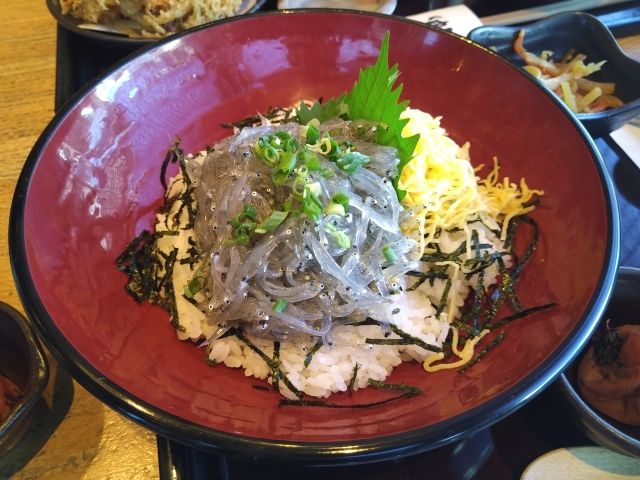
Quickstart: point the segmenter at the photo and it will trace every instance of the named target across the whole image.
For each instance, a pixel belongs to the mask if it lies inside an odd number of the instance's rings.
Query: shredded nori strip
[[[167,191],[168,186],[166,177],[166,173],[169,165],[178,161],[179,161],[179,156],[178,152],[182,152],[179,148],[180,140],[178,137],[173,145],[167,152],[161,166],[160,177],[160,182],[165,192]]]
[[[307,354],[304,361],[304,368],[309,367],[315,353],[321,348],[322,344],[322,339],[319,339],[311,348],[307,353]]]
[[[167,214],[165,220],[166,231],[144,231],[134,239],[116,259],[116,267],[128,276],[128,281],[125,286],[126,291],[139,303],[146,301],[161,306],[171,314],[171,325],[178,330],[185,331],[180,323],[176,302],[176,292],[174,291],[172,279],[175,262],[182,264],[189,263],[192,267],[203,258],[193,239],[189,238],[190,247],[187,252],[189,257],[178,259],[178,249],[174,248],[168,255],[158,249],[158,239],[168,235],[173,236],[178,235],[178,228],[192,228],[196,214],[194,193],[184,160],[184,154],[179,147],[179,138],[168,151],[163,161],[160,176],[160,182],[165,190],[164,203],[161,210]],[[170,199],[166,177],[168,166],[173,163],[179,163],[186,189],[179,195]],[[188,213],[188,224],[184,227],[180,227],[180,218],[185,208]],[[176,201],[181,202],[178,212],[173,215],[168,215]]]
[[[439,318],[446,305],[447,297],[448,299],[449,292],[452,286],[452,282],[451,278],[448,278],[446,282],[444,290],[441,298],[436,310],[435,315],[436,318]]]
[[[515,287],[525,264],[527,263],[536,249],[538,240],[538,224],[528,216],[524,215],[513,218],[507,230],[507,237],[504,245],[508,252],[488,252],[484,250],[490,246],[480,243],[477,231],[473,230],[471,236],[474,258],[465,262],[465,266],[471,266],[471,271],[464,272],[467,280],[477,273],[478,278],[466,302],[466,307],[460,319],[452,322],[452,326],[458,329],[461,342],[478,336],[483,330],[492,330],[502,327],[512,321],[553,308],[556,304],[552,303],[527,308],[523,307],[515,291]],[[454,252],[449,254],[441,252],[436,243],[436,253],[423,256],[422,260],[427,262],[429,268],[433,268],[431,262],[452,261],[462,266],[460,256],[463,252],[462,245]],[[515,245],[516,235],[522,224],[527,224],[531,231],[529,239],[522,254],[517,253]],[[484,269],[496,263],[500,277],[498,284],[486,289],[484,283]],[[493,339],[483,350],[458,371],[465,371],[484,357],[489,350],[502,341],[504,332]],[[515,312],[500,319],[496,319],[497,313],[506,304]],[[451,347],[452,335],[449,336],[443,345],[446,359],[452,354]],[[445,284],[445,293],[437,309],[437,315],[441,312],[448,295],[447,288]],[[503,258],[506,254],[512,256],[512,265],[507,269]]]
[[[371,408],[385,405],[397,400],[412,398],[423,393],[418,387],[401,384],[394,384],[369,379],[368,386],[375,388],[386,389],[386,390],[402,392],[400,395],[374,402],[367,403],[345,404],[339,404],[322,400],[317,400],[301,399],[297,400],[283,399],[280,400],[280,406],[293,406],[320,407],[344,409],[354,409]]]
[[[388,328],[394,333],[402,338],[399,339],[390,339],[386,338],[382,339],[374,339],[368,338],[364,341],[371,344],[411,345],[416,345],[421,347],[426,350],[437,352],[443,351],[439,347],[428,344],[423,340],[417,337],[411,335],[401,329],[394,324],[388,324]],[[346,325],[354,326],[375,325],[383,327],[387,327],[387,325],[368,316],[364,321],[349,323]]]
[[[418,387],[395,383],[389,383],[377,380],[369,379],[368,386],[383,389],[397,391],[402,391],[407,395],[413,397],[421,394],[422,392]]]
[[[292,384],[288,377],[281,371],[281,364],[279,359],[271,358],[249,340],[240,329],[233,327],[229,329],[229,331],[256,353],[266,362],[267,366],[271,369],[274,380],[277,376],[278,381],[282,381],[291,392],[299,398],[303,398],[304,394]],[[274,358],[275,356],[275,343],[274,345]]]
[[[273,370],[272,379],[272,385],[275,390],[279,392],[279,383],[281,378],[283,374],[280,368],[276,368],[278,369]],[[274,346],[273,361],[274,365],[280,365],[280,341],[274,341]]]
[[[510,322],[530,315],[536,313],[549,310],[555,307],[557,305],[554,303],[549,303],[537,306],[536,306],[521,310],[513,314],[507,316],[499,320],[494,323],[486,323],[483,327],[487,329],[492,329],[499,328],[505,325]]]
[[[361,365],[357,362],[354,366],[350,380],[348,386],[348,391],[350,395],[353,393],[354,386],[357,378],[357,374],[359,369]]]
[[[420,287],[428,279],[432,287],[435,279],[440,279],[444,280],[449,278],[448,274],[446,273],[447,267],[446,265],[435,265],[434,268],[425,273],[421,272],[410,271],[405,274],[412,277],[416,277],[419,279],[413,284],[404,291],[410,292],[414,291]]]
[[[145,301],[163,306],[167,311],[171,311],[170,305],[160,296],[160,291],[172,274],[174,258],[160,257],[157,247],[157,240],[166,235],[175,235],[175,232],[150,232],[144,229],[126,248],[116,259],[116,268],[126,274],[130,278],[124,288],[139,304]]]
[[[293,406],[316,407],[321,407],[343,409],[357,409],[372,408],[385,405],[398,400],[413,397],[414,395],[404,393],[399,395],[379,401],[368,403],[344,404],[339,404],[322,400],[315,400],[301,399],[297,400],[287,399],[281,399],[279,403],[280,406]]]
[[[241,129],[247,127],[255,126],[260,124],[262,120],[261,116],[257,115],[254,115],[237,121],[231,122],[226,122],[221,124],[223,128],[234,128]],[[278,117],[283,117],[281,122],[285,123],[292,118],[292,109],[290,108],[275,107],[269,106],[266,112],[262,117],[271,120]]]

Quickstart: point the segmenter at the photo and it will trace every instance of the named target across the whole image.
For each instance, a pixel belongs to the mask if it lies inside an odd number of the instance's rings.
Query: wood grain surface
[[[158,477],[155,435],[121,416],[107,407],[59,370],[54,363],[50,385],[46,393],[42,409],[49,414],[44,420],[43,436],[29,436],[16,450],[0,460],[0,478],[8,477],[7,469],[21,467],[10,477],[17,480],[36,479],[153,479]],[[22,166],[38,136],[53,116],[54,95],[56,23],[47,10],[44,0],[0,0],[0,12],[3,23],[0,46],[0,153],[0,260],[0,300],[22,310],[16,291],[9,262],[7,236],[9,214],[13,192]],[[640,35],[620,40],[623,49],[640,61]]]

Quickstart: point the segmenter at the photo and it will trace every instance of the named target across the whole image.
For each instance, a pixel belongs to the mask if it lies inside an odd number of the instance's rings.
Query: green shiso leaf
[[[411,160],[419,135],[406,138],[402,137],[401,132],[409,119],[401,119],[400,115],[408,105],[408,101],[399,101],[402,90],[402,84],[394,88],[399,73],[398,66],[394,64],[390,69],[388,60],[390,35],[388,31],[382,42],[377,61],[374,65],[365,68],[360,72],[359,77],[351,91],[324,103],[317,102],[310,108],[302,104],[298,113],[298,120],[302,123],[307,123],[315,118],[322,122],[339,116],[354,120],[365,120],[378,123],[377,138],[377,144],[395,147],[398,151],[399,160],[398,175],[393,181],[399,200],[403,198],[406,193],[398,188],[398,179],[403,168]]]
[[[302,101],[298,108],[297,115],[299,123],[306,124],[315,119],[321,122],[324,122],[337,117],[342,117],[346,112],[346,106],[344,102],[344,93],[336,98],[332,98],[323,103],[319,102],[315,102],[310,108]]]

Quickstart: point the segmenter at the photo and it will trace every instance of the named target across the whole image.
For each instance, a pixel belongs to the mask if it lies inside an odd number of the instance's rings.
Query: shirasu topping
[[[386,324],[390,318],[390,296],[401,290],[404,273],[420,268],[409,254],[416,244],[400,231],[402,209],[390,179],[396,175],[398,159],[394,149],[369,142],[376,128],[373,124],[335,120],[325,124],[306,126],[296,124],[268,125],[246,129],[212,147],[205,155],[186,159],[187,172],[194,187],[198,211],[195,223],[195,237],[204,261],[194,274],[196,290],[189,292],[220,333],[233,323],[241,322],[245,331],[284,340],[296,334],[319,336],[329,344],[332,326],[369,317]],[[216,339],[216,333],[206,341]]]

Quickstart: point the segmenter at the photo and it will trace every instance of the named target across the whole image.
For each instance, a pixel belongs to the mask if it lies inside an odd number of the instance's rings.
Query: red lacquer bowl
[[[511,413],[552,381],[587,341],[609,298],[618,256],[619,232],[614,192],[601,160],[585,130],[554,97],[506,61],[465,39],[412,22],[389,16],[328,11],[264,14],[229,20],[154,44],[117,66],[74,98],[45,130],[28,159],[16,189],[10,225],[11,257],[20,296],[36,327],[54,354],[81,384],[118,411],[172,439],[233,454],[316,463],[364,462],[429,450],[487,426]],[[205,365],[203,350],[177,340],[166,313],[157,307],[136,304],[124,291],[125,277],[115,269],[114,259],[137,233],[151,226],[162,195],[159,179],[162,157],[178,135],[186,151],[196,150],[228,134],[219,124],[266,110],[271,105],[289,105],[302,98],[328,97],[351,87],[361,68],[374,62],[383,35],[391,31],[391,61],[399,64],[405,97],[416,107],[444,117],[443,124],[457,142],[471,141],[472,162],[489,164],[498,155],[504,174],[516,181],[525,175],[529,185],[546,190],[542,206],[534,213],[542,231],[538,249],[518,286],[524,305],[557,302],[556,309],[513,323],[506,329],[507,340],[464,374],[452,370],[427,376],[418,363],[397,367],[390,380],[420,386],[425,394],[374,409],[334,409],[278,406],[278,394],[253,388],[260,382],[245,377],[241,371]],[[364,402],[379,398],[380,393],[365,389],[342,401]]]

